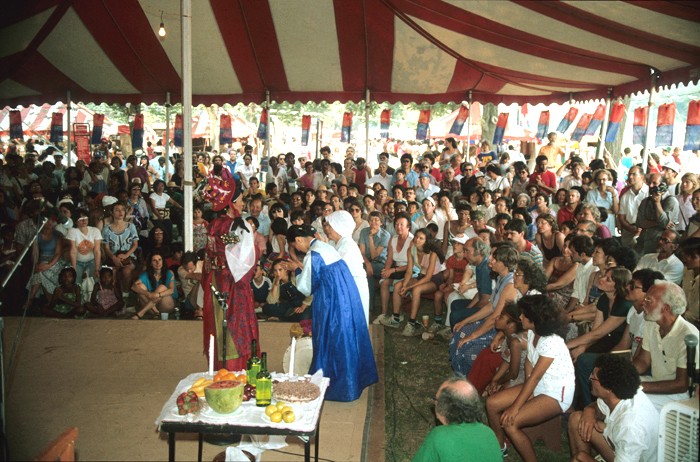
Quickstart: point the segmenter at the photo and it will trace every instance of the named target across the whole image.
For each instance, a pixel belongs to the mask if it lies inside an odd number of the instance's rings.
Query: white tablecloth
[[[288,404],[295,410],[296,420],[290,423],[271,423],[265,413],[265,407],[256,407],[254,398],[247,402],[243,402],[239,409],[228,415],[222,415],[214,412],[207,406],[195,414],[179,415],[177,410],[176,399],[181,393],[186,392],[195,381],[201,377],[212,378],[212,376],[205,372],[191,374],[180,381],[172,394],[164,405],[155,423],[159,431],[162,421],[175,422],[200,422],[210,424],[227,424],[266,428],[282,428],[302,432],[310,432],[315,429],[320,415],[325,391],[329,384],[329,379],[322,376],[322,372],[320,371],[311,378],[312,382],[319,386],[321,392],[320,397],[310,403],[296,404]],[[272,373],[273,380],[288,380],[289,378],[286,374]]]

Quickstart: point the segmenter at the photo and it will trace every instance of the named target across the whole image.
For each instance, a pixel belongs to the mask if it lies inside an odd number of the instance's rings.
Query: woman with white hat
[[[369,292],[366,273],[363,264],[364,262],[359,247],[352,237],[355,226],[355,221],[351,215],[345,211],[336,211],[324,218],[327,224],[324,230],[326,234],[333,243],[337,251],[348,266],[357,286],[360,295],[367,324],[369,324]]]

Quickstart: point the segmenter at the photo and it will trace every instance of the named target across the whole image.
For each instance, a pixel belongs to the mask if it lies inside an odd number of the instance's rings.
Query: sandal
[[[137,313],[135,314],[129,319],[134,320],[140,320],[144,317],[142,316],[141,316]]]

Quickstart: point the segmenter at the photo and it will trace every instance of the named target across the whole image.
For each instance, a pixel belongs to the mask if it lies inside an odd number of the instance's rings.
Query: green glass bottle
[[[260,370],[261,366],[261,361],[257,354],[257,342],[254,338],[252,341],[251,357],[248,359],[246,369],[247,383],[254,387],[256,386],[256,381],[257,375]]]
[[[265,407],[271,404],[272,392],[272,384],[271,375],[267,369],[267,353],[263,351],[262,356],[260,373],[259,371],[256,378],[256,405],[260,407]]]

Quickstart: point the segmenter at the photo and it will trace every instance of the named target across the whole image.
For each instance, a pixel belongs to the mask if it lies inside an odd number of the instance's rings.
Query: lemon
[[[286,405],[284,402],[280,401],[279,400],[276,404],[276,406],[278,410],[282,410]]]
[[[281,410],[280,412],[283,414],[285,414],[287,412],[293,411],[293,408],[289,406],[284,406]]]
[[[265,413],[267,416],[271,416],[274,413],[278,411],[277,407],[274,405],[268,405],[265,409]]]
[[[293,410],[291,410],[284,412],[282,415],[283,420],[287,423],[291,423],[295,421],[295,415]]]
[[[270,417],[271,422],[277,423],[281,422],[283,417],[281,412],[275,412],[271,414]]]

